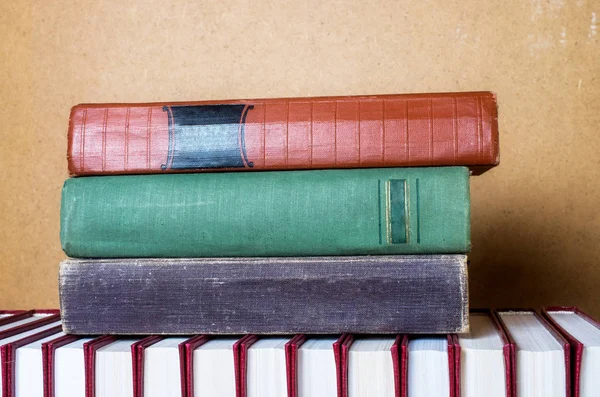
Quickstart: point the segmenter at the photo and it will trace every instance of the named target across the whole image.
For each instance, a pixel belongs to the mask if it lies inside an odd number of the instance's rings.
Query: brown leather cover
[[[145,348],[154,344],[165,338],[161,336],[149,336],[132,344],[131,348],[133,371],[134,397],[143,397],[144,393],[144,354]],[[182,383],[182,393],[184,389],[184,387]]]
[[[556,328],[569,343],[571,352],[571,367],[573,384],[572,385],[573,397],[579,397],[580,393],[580,385],[581,367],[584,345],[569,333],[562,327],[550,316],[549,312],[560,311],[567,311],[575,313],[600,330],[600,323],[582,311],[578,307],[570,306],[552,306],[542,308],[542,316],[555,328]]]
[[[401,388],[400,397],[408,397],[408,356],[409,358],[408,349],[408,345],[411,335],[404,335],[400,347],[400,354]],[[456,392],[455,379],[455,335],[447,335],[447,341],[448,349],[447,347],[449,368],[449,397],[455,397]]]
[[[110,335],[101,336],[90,341],[84,344],[85,380],[86,397],[95,397],[95,363],[96,351],[100,348],[109,344],[117,340],[119,338],[111,335]]]
[[[503,344],[503,350],[505,374],[506,397],[512,397],[512,375],[511,352],[511,344],[502,326],[499,321],[490,309],[471,309],[469,313],[481,313],[486,314],[489,316],[497,330]],[[461,397],[461,351],[458,334],[453,336],[454,346],[454,351],[455,365],[454,369],[455,375],[455,393],[456,397]]]
[[[465,92],[459,93],[402,94],[396,95],[264,99],[131,104],[81,104],[72,108],[68,133],[68,165],[71,175],[118,174],[209,171],[214,170],[267,170],[461,165],[470,167],[474,173],[480,173],[499,163],[499,148],[496,98],[492,92]]]
[[[0,357],[2,368],[2,396],[7,397],[15,397],[15,375],[16,353],[16,349],[23,346],[48,337],[54,334],[60,333],[62,330],[62,325],[58,325],[53,327],[4,345],[0,346]],[[21,332],[25,332],[27,330],[21,330]]]
[[[566,384],[565,397],[571,397],[571,368],[570,347],[568,342],[545,318],[541,316],[533,309],[524,309],[505,308],[501,309],[494,309],[493,313],[504,331],[509,342],[511,354],[512,391],[512,397],[517,397],[517,364],[516,362],[518,347],[505,324],[498,313],[511,311],[520,312],[532,312],[534,315],[559,343],[563,348],[565,360],[565,380]]]
[[[74,335],[64,335],[51,341],[42,344],[42,359],[44,379],[44,397],[55,397],[54,367],[55,353],[56,349],[71,343],[83,337]]]

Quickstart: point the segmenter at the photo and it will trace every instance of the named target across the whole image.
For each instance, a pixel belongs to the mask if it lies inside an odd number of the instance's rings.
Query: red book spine
[[[236,100],[193,102],[133,104],[84,104],[73,107],[69,122],[68,164],[71,175],[90,175],[209,171],[220,170],[266,170],[463,165],[478,173],[499,164],[499,152],[496,96],[489,92],[454,93]]]

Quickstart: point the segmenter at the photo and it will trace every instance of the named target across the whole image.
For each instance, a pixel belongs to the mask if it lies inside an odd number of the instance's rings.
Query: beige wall
[[[236,1],[209,2],[142,0],[71,1],[0,1],[0,134],[0,220],[0,308],[57,307],[57,263],[64,257],[59,243],[59,205],[61,185],[66,177],[66,132],[70,105],[83,102],[194,100],[228,98],[363,94],[466,90],[496,90],[500,106],[501,166],[472,181],[472,211],[471,302],[473,306],[539,306],[545,304],[576,304],[600,318],[600,217],[597,209],[600,196],[600,31],[600,2],[591,0],[497,0],[372,1]]]

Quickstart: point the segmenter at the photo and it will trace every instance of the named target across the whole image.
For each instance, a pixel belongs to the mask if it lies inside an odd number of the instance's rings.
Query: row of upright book
[[[1,380],[3,397],[247,397],[482,397],[590,397],[597,396],[600,389],[600,323],[574,307],[547,307],[539,314],[531,310],[472,310],[470,314],[470,333],[434,335],[385,334],[379,335],[337,334],[333,335],[259,335],[99,336],[67,335],[62,330],[58,311],[0,311]]]

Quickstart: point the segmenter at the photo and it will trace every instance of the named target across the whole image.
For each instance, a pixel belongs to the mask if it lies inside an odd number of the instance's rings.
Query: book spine
[[[497,108],[495,94],[488,92],[463,93],[393,95],[208,101],[202,102],[135,104],[82,104],[72,108],[68,133],[68,164],[71,175],[91,175],[209,171],[214,170],[267,170],[464,165],[478,173],[499,163]]]
[[[305,258],[145,259],[65,260],[60,267],[60,300],[65,332],[72,334],[292,334],[379,333],[453,333],[466,331],[468,326],[468,302],[466,257],[462,255],[437,255],[432,256],[320,257]]]
[[[284,256],[461,253],[468,252],[470,245],[469,169],[462,167],[438,168],[403,168],[242,173],[219,173],[71,178],[64,184],[61,211],[61,240],[64,251],[68,256],[81,258],[146,257]]]

